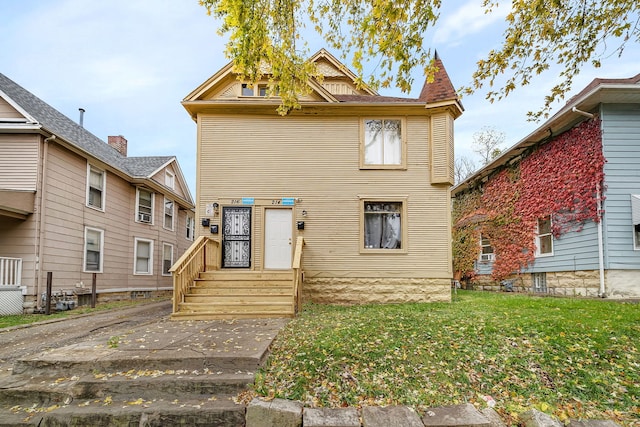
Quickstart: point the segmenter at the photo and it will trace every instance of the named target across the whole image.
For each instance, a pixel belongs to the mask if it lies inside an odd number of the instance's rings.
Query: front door
[[[251,207],[223,207],[222,212],[222,230],[223,234],[222,257],[222,268],[247,268],[251,266]]]
[[[291,269],[292,245],[292,209],[265,209],[264,267],[266,269]]]

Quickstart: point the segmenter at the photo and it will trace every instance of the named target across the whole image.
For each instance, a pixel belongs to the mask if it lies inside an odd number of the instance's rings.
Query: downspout
[[[37,275],[36,296],[36,306],[38,310],[42,309],[41,290],[41,286],[43,281],[42,268],[42,254],[44,250],[44,239],[45,221],[44,223],[46,204],[46,190],[47,166],[49,142],[54,141],[56,137],[54,134],[44,139],[44,143],[42,169],[42,177],[40,191],[39,224],[38,222],[39,232],[38,231],[39,241],[38,250],[36,254]]]
[[[598,250],[599,272],[599,278],[600,286],[598,296],[602,298],[606,298],[605,289],[604,260],[603,226],[602,223],[603,219],[602,210],[601,194],[600,183],[597,183],[597,209],[598,221],[597,225],[598,243]]]

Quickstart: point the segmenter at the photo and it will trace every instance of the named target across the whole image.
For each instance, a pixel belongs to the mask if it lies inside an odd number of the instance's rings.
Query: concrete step
[[[183,425],[188,426],[227,426],[232,427],[245,425],[245,405],[236,404],[231,396],[217,396],[211,399],[167,400],[138,399],[134,400],[115,400],[107,396],[102,399],[76,401],[58,406],[25,408],[25,407],[12,408],[0,418],[0,426],[8,426],[35,425],[44,427],[79,426],[105,427],[110,426],[135,426],[158,427]]]
[[[183,374],[179,370],[168,374],[157,371],[138,371],[113,374],[99,374],[80,377],[30,377],[21,381],[15,379],[13,383],[0,385],[0,405],[10,407],[28,402],[32,405],[49,406],[72,401],[110,397],[121,400],[135,400],[140,398],[160,400],[207,398],[216,395],[236,395],[247,389],[254,381],[254,373],[239,372],[234,374],[226,374],[218,372],[209,372],[196,375]]]

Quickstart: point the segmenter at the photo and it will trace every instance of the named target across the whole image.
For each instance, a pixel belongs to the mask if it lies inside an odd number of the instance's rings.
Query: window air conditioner
[[[481,254],[481,261],[494,261],[495,259],[495,254],[493,253],[487,253],[485,254]]]
[[[148,223],[152,222],[151,221],[151,215],[146,213],[138,213],[138,221]]]

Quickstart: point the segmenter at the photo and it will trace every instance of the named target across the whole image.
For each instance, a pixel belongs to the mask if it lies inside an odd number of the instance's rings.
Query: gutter
[[[41,311],[42,307],[42,301],[40,297],[41,293],[41,288],[43,280],[42,269],[42,261],[41,257],[44,250],[44,241],[45,223],[44,219],[46,210],[46,196],[47,166],[49,142],[56,140],[56,135],[52,134],[50,136],[44,139],[43,158],[42,165],[42,178],[40,190],[40,200],[38,228],[39,243],[36,255],[36,277],[37,281],[36,286],[36,308]]]

